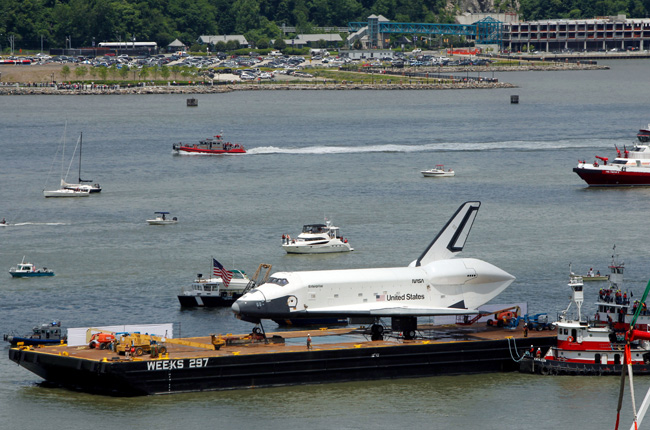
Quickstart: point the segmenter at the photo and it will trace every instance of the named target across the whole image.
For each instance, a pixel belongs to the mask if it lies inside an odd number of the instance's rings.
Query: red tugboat
[[[630,354],[626,363],[631,363],[635,374],[650,374],[650,341],[641,339],[650,338],[649,328],[650,318],[645,302],[631,302],[631,297],[620,289],[624,268],[623,264],[618,264],[613,256],[609,288],[600,290],[596,313],[593,319],[584,320],[581,311],[583,300],[583,283],[581,277],[571,274],[569,285],[573,293],[573,300],[555,324],[557,328],[557,344],[546,351],[532,351],[520,361],[520,371],[525,373],[587,375],[620,375],[624,361],[625,347],[627,340],[625,334],[630,332],[630,326],[635,314],[639,310],[634,328],[637,333],[635,340],[630,342]],[[577,320],[566,317],[572,303],[576,303],[577,311]],[[638,332],[647,333],[647,337],[643,338]]]
[[[181,142],[173,145],[173,150],[175,154],[202,154],[215,155],[232,154],[237,155],[246,153],[244,146],[238,143],[224,142],[222,133],[214,136],[214,138],[209,138],[202,140],[197,144],[185,144]]]
[[[624,147],[622,154],[620,149],[616,146],[617,156],[613,161],[608,163],[609,158],[605,157],[596,156],[596,161],[589,163],[584,160],[579,162],[577,167],[572,170],[577,174],[590,186],[650,186],[650,124],[648,129],[641,129],[637,135],[639,143],[635,144],[633,148],[629,150]]]

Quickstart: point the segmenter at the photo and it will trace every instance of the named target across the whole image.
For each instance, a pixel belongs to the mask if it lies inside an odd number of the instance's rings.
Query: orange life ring
[[[572,342],[574,341],[573,337],[569,336],[567,339],[568,342]]]

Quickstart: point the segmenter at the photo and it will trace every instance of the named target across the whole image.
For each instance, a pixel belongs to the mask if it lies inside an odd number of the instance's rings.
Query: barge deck
[[[530,332],[526,339],[521,329],[515,331],[488,327],[461,328],[454,326],[420,326],[421,339],[409,340],[385,336],[384,340],[370,341],[369,333],[359,329],[341,328],[337,329],[267,333],[267,337],[278,342],[228,342],[216,350],[210,336],[167,341],[165,354],[157,356],[126,357],[110,350],[91,349],[87,346],[73,347],[65,345],[38,347],[23,346],[9,349],[9,358],[50,383],[72,389],[101,394],[127,396],[220,390],[321,383],[507,371],[517,370],[517,363],[512,359],[520,356],[532,346],[546,348],[555,343],[556,336],[545,332]],[[307,334],[311,335],[311,348],[307,348]]]

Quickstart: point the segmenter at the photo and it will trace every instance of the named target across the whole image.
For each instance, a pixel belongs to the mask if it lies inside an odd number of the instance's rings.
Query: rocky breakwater
[[[454,82],[447,80],[438,81],[431,78],[430,82],[421,82],[403,83],[399,82],[385,83],[370,83],[323,81],[311,83],[278,83],[213,85],[178,86],[111,87],[80,85],[76,88],[60,88],[48,86],[26,86],[17,84],[4,86],[0,86],[0,95],[136,95],[159,94],[207,94],[237,91],[265,91],[312,90],[429,90],[452,89],[477,89],[514,88],[515,86],[509,83],[480,81]]]

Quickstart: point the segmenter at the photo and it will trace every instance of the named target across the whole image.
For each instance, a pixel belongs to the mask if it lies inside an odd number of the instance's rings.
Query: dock
[[[267,338],[275,341],[267,343],[262,339],[245,342],[241,340],[251,336],[223,336],[219,339],[235,339],[215,349],[212,336],[189,338],[165,342],[166,352],[157,356],[145,355],[138,357],[119,355],[113,351],[63,345],[40,347],[18,347],[9,349],[9,358],[47,381],[68,388],[101,394],[125,396],[205,391],[368,380],[508,371],[515,371],[519,367],[513,358],[519,357],[531,347],[544,349],[555,343],[555,332],[531,332],[524,338],[522,329],[512,330],[488,327],[422,326],[418,330],[421,334],[416,340],[406,340],[388,335],[382,340],[371,341],[368,330],[346,328],[266,333]],[[311,348],[307,349],[307,335],[311,337]]]

